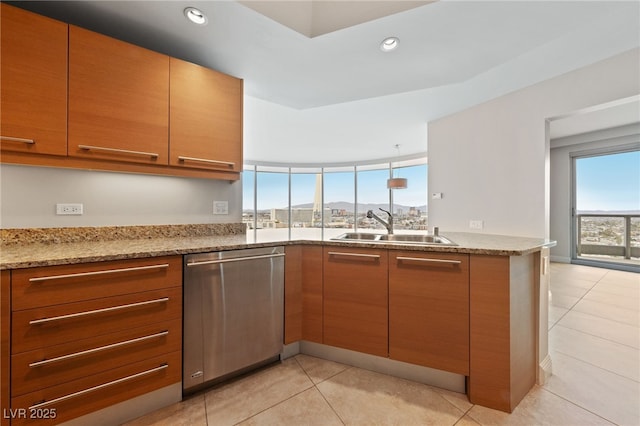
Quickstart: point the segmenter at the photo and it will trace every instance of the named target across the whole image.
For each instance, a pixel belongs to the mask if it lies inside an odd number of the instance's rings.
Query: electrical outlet
[[[79,203],[60,203],[56,205],[56,215],[83,215],[83,204]]]
[[[482,230],[483,228],[483,221],[481,220],[470,220],[469,224],[469,228],[471,229]]]
[[[213,214],[216,215],[227,215],[228,213],[228,201],[213,201]]]

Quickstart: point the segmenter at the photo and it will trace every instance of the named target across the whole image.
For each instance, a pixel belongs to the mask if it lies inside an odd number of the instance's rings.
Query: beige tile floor
[[[385,375],[304,355],[300,355],[195,396],[131,422],[127,426],[152,425],[452,425],[619,425],[640,425],[640,275],[597,268],[552,263],[549,338],[554,374],[545,386],[535,386],[514,411],[510,414],[471,404],[464,395]]]

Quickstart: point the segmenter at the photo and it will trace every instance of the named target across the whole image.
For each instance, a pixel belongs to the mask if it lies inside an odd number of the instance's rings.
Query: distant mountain
[[[591,214],[596,215],[605,215],[609,214],[622,215],[640,215],[640,210],[578,210],[575,214],[583,215],[587,215]]]
[[[358,203],[358,212],[365,212],[369,210],[378,211],[379,208],[388,209],[388,203]],[[341,201],[337,202],[325,203],[325,208],[340,210],[345,210],[353,213],[353,203]],[[313,208],[313,203],[306,203],[292,206],[293,209],[298,208]],[[412,206],[399,205],[397,203],[394,208],[401,209],[405,212],[408,212]],[[419,210],[424,212],[427,208],[426,204],[421,206],[414,206]]]

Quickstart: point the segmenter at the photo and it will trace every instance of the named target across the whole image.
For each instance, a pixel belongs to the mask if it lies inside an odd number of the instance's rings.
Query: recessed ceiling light
[[[389,52],[397,48],[399,44],[399,39],[396,37],[388,37],[384,39],[380,45],[381,50],[384,52]]]
[[[203,12],[196,8],[192,7],[188,7],[184,9],[184,15],[192,22],[199,25],[206,25],[208,21],[207,17]]]

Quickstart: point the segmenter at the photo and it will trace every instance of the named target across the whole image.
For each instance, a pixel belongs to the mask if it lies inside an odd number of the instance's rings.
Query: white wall
[[[439,226],[441,230],[469,231],[469,220],[483,220],[485,233],[542,237],[549,237],[549,189],[548,172],[550,164],[546,119],[640,93],[640,49],[633,49],[617,56],[548,80],[432,122],[428,125],[429,192],[443,192],[443,199],[429,201],[429,220],[431,225]]]
[[[550,220],[550,238],[557,241],[557,245],[551,249],[551,256],[553,261],[564,262],[571,262],[571,217],[570,213],[572,184],[572,154],[585,154],[606,148],[627,147],[632,144],[640,145],[640,124],[635,124],[551,140],[551,178],[550,205],[551,209]]]
[[[0,224],[2,228],[51,227],[174,224],[205,223],[237,223],[241,221],[242,199],[241,183],[212,180],[64,169],[20,166],[3,164],[0,168]],[[81,216],[56,216],[55,211],[56,203],[83,203],[85,213]],[[213,215],[213,200],[220,201],[229,200],[229,215]]]

